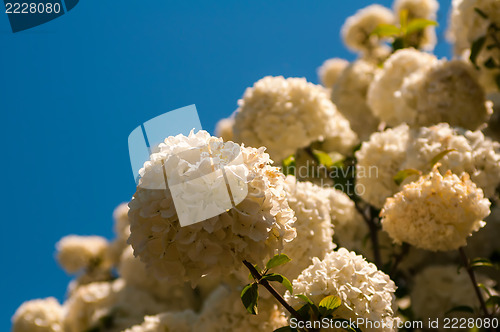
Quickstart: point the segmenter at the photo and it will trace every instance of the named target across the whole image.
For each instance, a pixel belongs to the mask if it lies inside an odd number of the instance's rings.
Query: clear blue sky
[[[193,103],[197,105],[203,127],[212,132],[217,119],[232,114],[245,88],[265,75],[300,76],[317,83],[316,68],[326,59],[334,56],[353,59],[354,55],[344,48],[338,35],[344,18],[372,2],[367,0],[335,1],[176,1],[82,1],[72,11],[56,20],[24,32],[12,34],[5,12],[0,14],[0,88],[2,123],[0,134],[2,145],[1,172],[4,179],[1,196],[2,239],[0,244],[2,257],[0,316],[0,331],[10,330],[10,317],[22,302],[29,299],[54,296],[62,300],[70,278],[58,267],[54,259],[54,245],[62,236],[70,234],[112,236],[112,212],[115,206],[131,197],[135,188],[127,150],[127,135],[139,124],[165,112]],[[441,32],[446,20],[450,1],[442,1],[440,12]],[[442,43],[437,50],[438,55],[447,56],[450,47]],[[392,1],[379,1],[389,7]]]

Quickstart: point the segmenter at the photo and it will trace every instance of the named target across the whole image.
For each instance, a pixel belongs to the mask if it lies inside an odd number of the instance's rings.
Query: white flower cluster
[[[103,260],[105,260],[108,248],[108,242],[105,238],[98,236],[80,236],[73,235],[62,238],[56,245],[58,253],[57,254],[57,260],[66,272],[71,273],[75,273],[80,271],[93,265],[100,265]]]
[[[193,332],[193,326],[198,317],[196,313],[191,310],[184,310],[186,311],[172,312],[168,312],[152,316],[146,316],[143,323],[139,325],[136,325],[124,331],[125,332]]]
[[[293,241],[286,243],[283,252],[289,256],[293,262],[282,266],[279,271],[281,273],[291,280],[297,277],[301,271],[310,265],[314,256],[321,259],[329,252],[333,250],[334,246],[332,240],[334,232],[330,215],[331,207],[328,198],[328,194],[331,189],[324,189],[309,182],[297,182],[295,176],[289,176],[285,179],[289,205],[295,213],[297,219],[294,225],[298,236]]]
[[[394,16],[391,10],[382,6],[374,4],[359,10],[352,16],[347,19],[342,27],[341,33],[345,45],[352,50],[364,53],[371,53],[373,50],[381,47],[381,40],[376,35],[371,34],[380,24],[392,24],[394,21]]]
[[[306,147],[314,142],[328,139],[333,148],[342,153],[351,149],[357,142],[357,136],[351,129],[348,122],[337,110],[323,87],[309,83],[304,78],[293,78],[273,77],[269,76],[257,81],[252,88],[248,88],[239,102],[239,107],[236,112],[234,128],[234,140],[255,147],[265,146],[272,159],[278,162],[295,153],[297,149]]]
[[[396,52],[384,63],[384,67],[376,76],[368,91],[368,102],[376,116],[391,126],[396,126],[402,123],[406,123],[412,127],[425,126],[447,121],[451,126],[458,126],[470,129],[476,129],[487,121],[492,112],[492,103],[487,101],[485,92],[479,83],[471,65],[461,60],[438,60],[435,56],[412,49],[404,49]]]
[[[272,255],[277,250],[283,249],[284,242],[292,240],[295,236],[293,212],[288,206],[284,189],[284,177],[277,168],[269,166],[270,160],[263,148],[259,149],[244,147],[231,142],[223,142],[221,138],[211,137],[205,130],[188,136],[180,135],[166,138],[141,171],[142,177],[137,190],[130,204],[131,235],[129,241],[134,249],[134,254],[140,257],[154,275],[159,279],[190,281],[194,284],[204,275],[209,274],[215,276],[222,273],[230,272],[241,265],[244,259],[257,263]],[[178,169],[183,170],[193,179],[225,166],[233,159],[235,151],[242,153],[242,163],[236,166],[241,168],[247,173],[246,182],[248,193],[244,200],[234,208],[214,217],[192,225],[181,227],[170,191],[150,189],[164,185],[163,166],[167,167],[167,174]],[[196,204],[214,201],[214,197],[199,197],[199,188],[186,186],[182,192],[186,200],[191,200]],[[195,147],[209,147],[212,158]],[[185,158],[181,151],[189,151]]]
[[[479,131],[474,132],[452,127],[445,123],[433,126],[410,130],[406,124],[371,135],[370,141],[364,142],[360,150],[355,153],[358,160],[357,169],[357,181],[365,190],[361,196],[367,202],[378,208],[383,206],[386,198],[395,194],[401,187],[396,184],[394,177],[399,171],[407,169],[416,169],[426,173],[432,169],[431,161],[441,153],[448,151],[439,161],[442,165],[439,170],[443,171],[450,170],[457,175],[467,171],[471,178],[483,191],[486,197],[492,197],[500,182],[500,144],[486,137]],[[410,176],[403,184],[415,179],[415,176]],[[368,172],[371,168],[376,171]]]
[[[358,59],[345,68],[341,73],[332,89],[331,99],[335,104],[340,112],[345,116],[350,123],[351,128],[357,133],[361,140],[366,140],[377,128],[379,121],[372,112],[367,102],[367,97],[368,89],[374,78],[376,73],[380,70],[375,62],[361,59]]]
[[[448,34],[449,38],[454,44],[454,52],[458,56],[468,57],[473,44],[482,37],[486,37],[484,45],[490,45],[494,43],[499,34],[493,30],[489,30],[490,24],[495,24],[500,28],[500,4],[495,0],[453,0]],[[495,82],[495,78],[500,72],[499,68],[488,68],[483,65],[489,58],[498,59],[500,55],[500,50],[497,48],[489,48],[483,47],[477,56],[476,61],[480,68],[481,80],[485,89],[489,92],[498,91],[498,87]],[[478,10],[487,15],[486,18],[481,15]]]
[[[389,331],[398,330],[389,327],[394,325],[394,315],[393,306],[395,298],[394,294],[396,286],[389,276],[378,270],[374,264],[368,262],[362,257],[344,248],[327,254],[323,260],[313,258],[313,264],[303,271],[293,282],[294,293],[306,295],[316,306],[325,296],[336,295],[342,300],[342,305],[334,313],[334,318],[338,317],[355,320],[359,318],[367,319],[376,322],[384,322],[386,328],[377,331]],[[286,300],[296,308],[304,302],[287,292],[285,296]],[[371,329],[360,326],[363,331],[371,331]]]
[[[336,83],[339,77],[342,72],[349,64],[347,60],[339,58],[333,58],[325,61],[318,69],[318,75],[321,83],[325,88],[331,89]]]
[[[414,280],[413,288],[410,294],[412,308],[416,317],[425,321],[438,319],[442,320],[445,316],[445,313],[456,307],[462,306],[479,307],[479,302],[475,294],[473,287],[465,270],[457,271],[457,267],[453,265],[442,265],[440,266],[430,266],[417,275]],[[496,294],[492,288],[496,283],[481,274],[477,275],[478,282],[482,283],[491,293]],[[444,330],[444,324],[439,324],[440,330]],[[485,290],[481,289],[484,297],[486,294]],[[457,312],[451,314],[456,316]],[[461,316],[465,315],[462,311]]]
[[[63,320],[64,312],[63,308],[55,298],[50,297],[45,299],[33,300],[23,303],[16,311],[12,319],[13,326],[12,328],[12,332],[63,332]]]
[[[383,229],[387,232],[396,243],[406,242],[417,247],[432,251],[444,251],[453,250],[466,245],[466,238],[485,225],[484,218],[489,215],[490,202],[483,197],[483,192],[470,179],[468,173],[463,173],[460,178],[449,170],[443,177],[435,167],[431,173],[422,177],[418,180],[404,186],[401,192],[397,193],[394,197],[388,198],[381,212],[381,221]]]

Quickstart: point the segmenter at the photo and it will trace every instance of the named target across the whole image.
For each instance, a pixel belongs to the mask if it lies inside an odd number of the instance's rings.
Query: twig
[[[285,299],[280,295],[268,281],[262,278],[262,276],[249,261],[244,260],[243,263],[247,267],[254,278],[256,279],[257,283],[265,287],[275,298],[281,304],[289,311],[292,316],[301,321],[304,321],[300,314],[291,306],[287,303]]]
[[[364,210],[359,206],[358,202],[355,201],[355,207],[357,211],[361,214],[365,222],[369,226],[370,235],[374,257],[374,262],[380,270],[382,268],[382,264],[379,244],[378,237],[378,227],[374,221],[371,215],[367,216]]]
[[[464,247],[460,247],[459,249],[459,253],[462,260],[465,268],[473,285],[475,292],[480,303],[481,308],[484,314],[484,318],[488,318],[492,319],[488,311],[482,294],[478,286],[473,268],[470,266],[470,262],[465,252]],[[495,330],[491,328],[490,331],[495,331]]]

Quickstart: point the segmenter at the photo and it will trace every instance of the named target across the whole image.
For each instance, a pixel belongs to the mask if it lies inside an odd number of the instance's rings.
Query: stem
[[[378,228],[370,213],[370,216],[367,216],[364,210],[359,206],[358,202],[355,202],[355,207],[357,211],[361,214],[365,222],[369,228],[371,241],[372,243],[374,258],[375,265],[380,269],[382,268],[382,264],[379,244],[378,237]]]
[[[303,319],[297,311],[293,307],[289,305],[286,301],[274,288],[267,280],[262,280],[262,276],[249,261],[244,260],[243,263],[247,267],[254,278],[256,279],[257,283],[265,287],[275,298],[281,304],[289,311],[291,315],[301,321],[303,321]]]
[[[460,247],[459,249],[459,253],[462,260],[465,268],[473,285],[475,292],[480,303],[481,308],[484,313],[484,317],[486,318],[490,318],[491,320],[491,317],[488,311],[482,294],[478,286],[473,268],[470,266],[470,262],[465,252],[464,247]],[[489,330],[494,331],[494,328]]]
[[[400,253],[395,256],[395,260],[393,265],[391,269],[390,275],[393,276],[394,276],[397,271],[397,269],[399,265],[403,259],[407,254],[409,251],[410,247],[407,243],[403,243],[402,246]]]

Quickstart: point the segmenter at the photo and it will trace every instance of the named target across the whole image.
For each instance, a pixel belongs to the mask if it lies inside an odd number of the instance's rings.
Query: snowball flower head
[[[361,256],[340,247],[338,251],[328,253],[322,261],[314,257],[312,265],[305,269],[293,283],[294,294],[305,294],[316,306],[325,296],[335,295],[342,299],[342,305],[334,313],[334,318],[339,317],[349,319],[363,318],[378,322],[384,322],[387,328],[382,331],[392,331],[396,329],[389,328],[394,321],[393,301],[395,300],[394,292],[396,287],[393,281],[384,273],[378,270],[374,264],[368,262]],[[300,307],[304,302],[287,292],[284,297],[293,307]],[[371,331],[370,329],[359,326],[364,331]]]
[[[339,58],[333,58],[325,61],[318,69],[318,75],[321,82],[324,87],[331,89],[336,83],[338,78],[342,72],[349,64],[347,60]]]
[[[168,312],[153,316],[145,316],[143,324],[137,325],[123,331],[126,332],[189,332],[193,331],[193,326],[199,316],[191,310],[184,310],[186,311]]]
[[[303,78],[296,78],[272,77],[268,76],[256,82],[253,87],[247,89],[239,104],[235,117],[234,132],[235,141],[255,147],[265,146],[268,152],[275,162],[279,162],[294,153],[300,148],[304,148],[317,141],[328,139],[335,142],[335,148],[342,151],[349,151],[357,142],[356,134],[352,131],[347,120],[339,113],[323,87],[308,82]]]
[[[310,265],[313,257],[323,258],[325,254],[333,250],[334,246],[332,239],[334,233],[331,221],[330,212],[331,210],[328,198],[329,189],[324,189],[309,182],[297,182],[295,176],[289,176],[286,178],[288,201],[290,206],[295,213],[297,219],[294,225],[296,229],[297,236],[292,242],[286,243],[283,252],[289,256],[293,261],[293,263],[283,265],[278,271],[291,280],[297,277],[301,271]]]
[[[233,291],[223,286],[219,286],[206,300],[200,313],[199,318],[194,325],[193,331],[227,331],[235,332],[258,331],[273,331],[278,328],[287,325],[286,319],[279,309],[274,298],[266,298],[260,297],[258,305],[259,310],[258,315],[253,315],[247,312],[241,302],[240,291]]]
[[[233,135],[234,117],[228,117],[230,118],[225,118],[218,121],[216,125],[215,132],[215,136],[220,137],[225,141],[233,141]]]
[[[438,61],[434,55],[418,51],[414,49],[403,49],[397,51],[388,58],[384,64],[383,69],[377,73],[368,90],[367,96],[367,100],[374,114],[381,120],[385,122],[390,126],[396,126],[408,120],[412,116],[403,111],[407,109],[398,109],[397,105],[401,103],[402,95],[400,91],[404,78],[417,71],[430,67]]]
[[[490,202],[484,198],[483,193],[471,180],[467,173],[463,173],[460,178],[449,170],[443,177],[439,172],[436,166],[429,174],[421,177],[415,182],[405,185],[402,190],[393,197],[387,199],[381,214],[383,228],[397,244],[406,242],[419,248],[434,251],[446,251],[453,250],[466,245],[466,238],[485,225],[484,218],[489,215]]]
[[[410,294],[412,308],[417,318],[422,319],[425,323],[430,319],[442,319],[446,316],[444,313],[458,306],[467,305],[473,307],[479,307],[479,303],[473,287],[465,270],[463,269],[458,272],[456,265],[442,265],[440,266],[430,266],[415,276],[413,287]],[[493,295],[495,292],[492,288],[495,282],[480,274],[475,276]],[[483,296],[486,296],[486,292],[482,289]],[[453,313],[454,317],[457,314]]]
[[[365,53],[369,53],[374,49],[380,47],[380,41],[378,37],[370,34],[381,24],[392,24],[394,21],[394,17],[392,11],[382,6],[374,4],[359,10],[352,16],[348,17],[343,26],[341,32],[344,43],[351,50]]]
[[[370,107],[367,103],[367,95],[368,89],[378,70],[376,63],[362,59],[358,59],[345,68],[345,69],[340,75],[335,85],[332,90],[331,98],[339,110],[348,120],[352,129],[357,133],[361,140],[366,140],[377,128],[379,121],[372,112]]]
[[[446,122],[453,126],[457,126],[468,129],[475,129],[487,122],[492,112],[492,103],[486,100],[485,92],[479,83],[471,65],[461,60],[454,60],[450,61],[442,60],[432,66],[417,71],[404,80],[400,90],[401,97],[396,104],[398,114],[404,115],[404,121],[411,126],[426,126],[442,122]]]
[[[108,247],[108,243],[105,238],[98,236],[81,236],[71,235],[63,238],[56,244],[57,252],[57,260],[64,270],[69,273],[75,273],[86,268],[93,266],[101,265],[106,259],[106,255]]]
[[[157,279],[167,279],[191,281],[194,285],[204,275],[210,274],[214,277],[232,272],[242,266],[242,260],[246,259],[257,264],[272,256],[276,250],[282,250],[284,242],[292,240],[295,236],[293,211],[289,208],[284,187],[284,175],[276,168],[269,165],[271,161],[263,148],[258,149],[240,146],[232,142],[223,142],[222,138],[211,137],[205,130],[188,136],[180,135],[167,137],[141,171],[142,177],[136,192],[130,204],[131,235],[129,241],[134,249],[134,254],[140,257]],[[233,175],[246,174],[240,180],[246,184],[247,194],[240,203],[211,218],[185,227],[181,227],[171,191],[169,187],[165,188],[163,166],[168,175],[179,171],[179,178],[198,179],[208,173],[215,177],[214,184],[224,183],[224,173],[220,170],[235,159],[235,154],[241,155],[241,163],[233,164],[227,173],[234,171]],[[194,209],[205,204],[219,204],[224,196],[220,196],[220,186],[201,193],[199,185],[191,185],[191,181],[179,182],[184,186],[181,192],[183,201]],[[156,186],[163,189],[148,189]],[[226,190],[225,184],[222,189]],[[204,151],[209,149],[210,153]]]
[[[12,332],[63,332],[62,323],[64,312],[62,307],[55,298],[49,297],[50,298],[33,300],[23,303],[16,311],[12,319]]]

